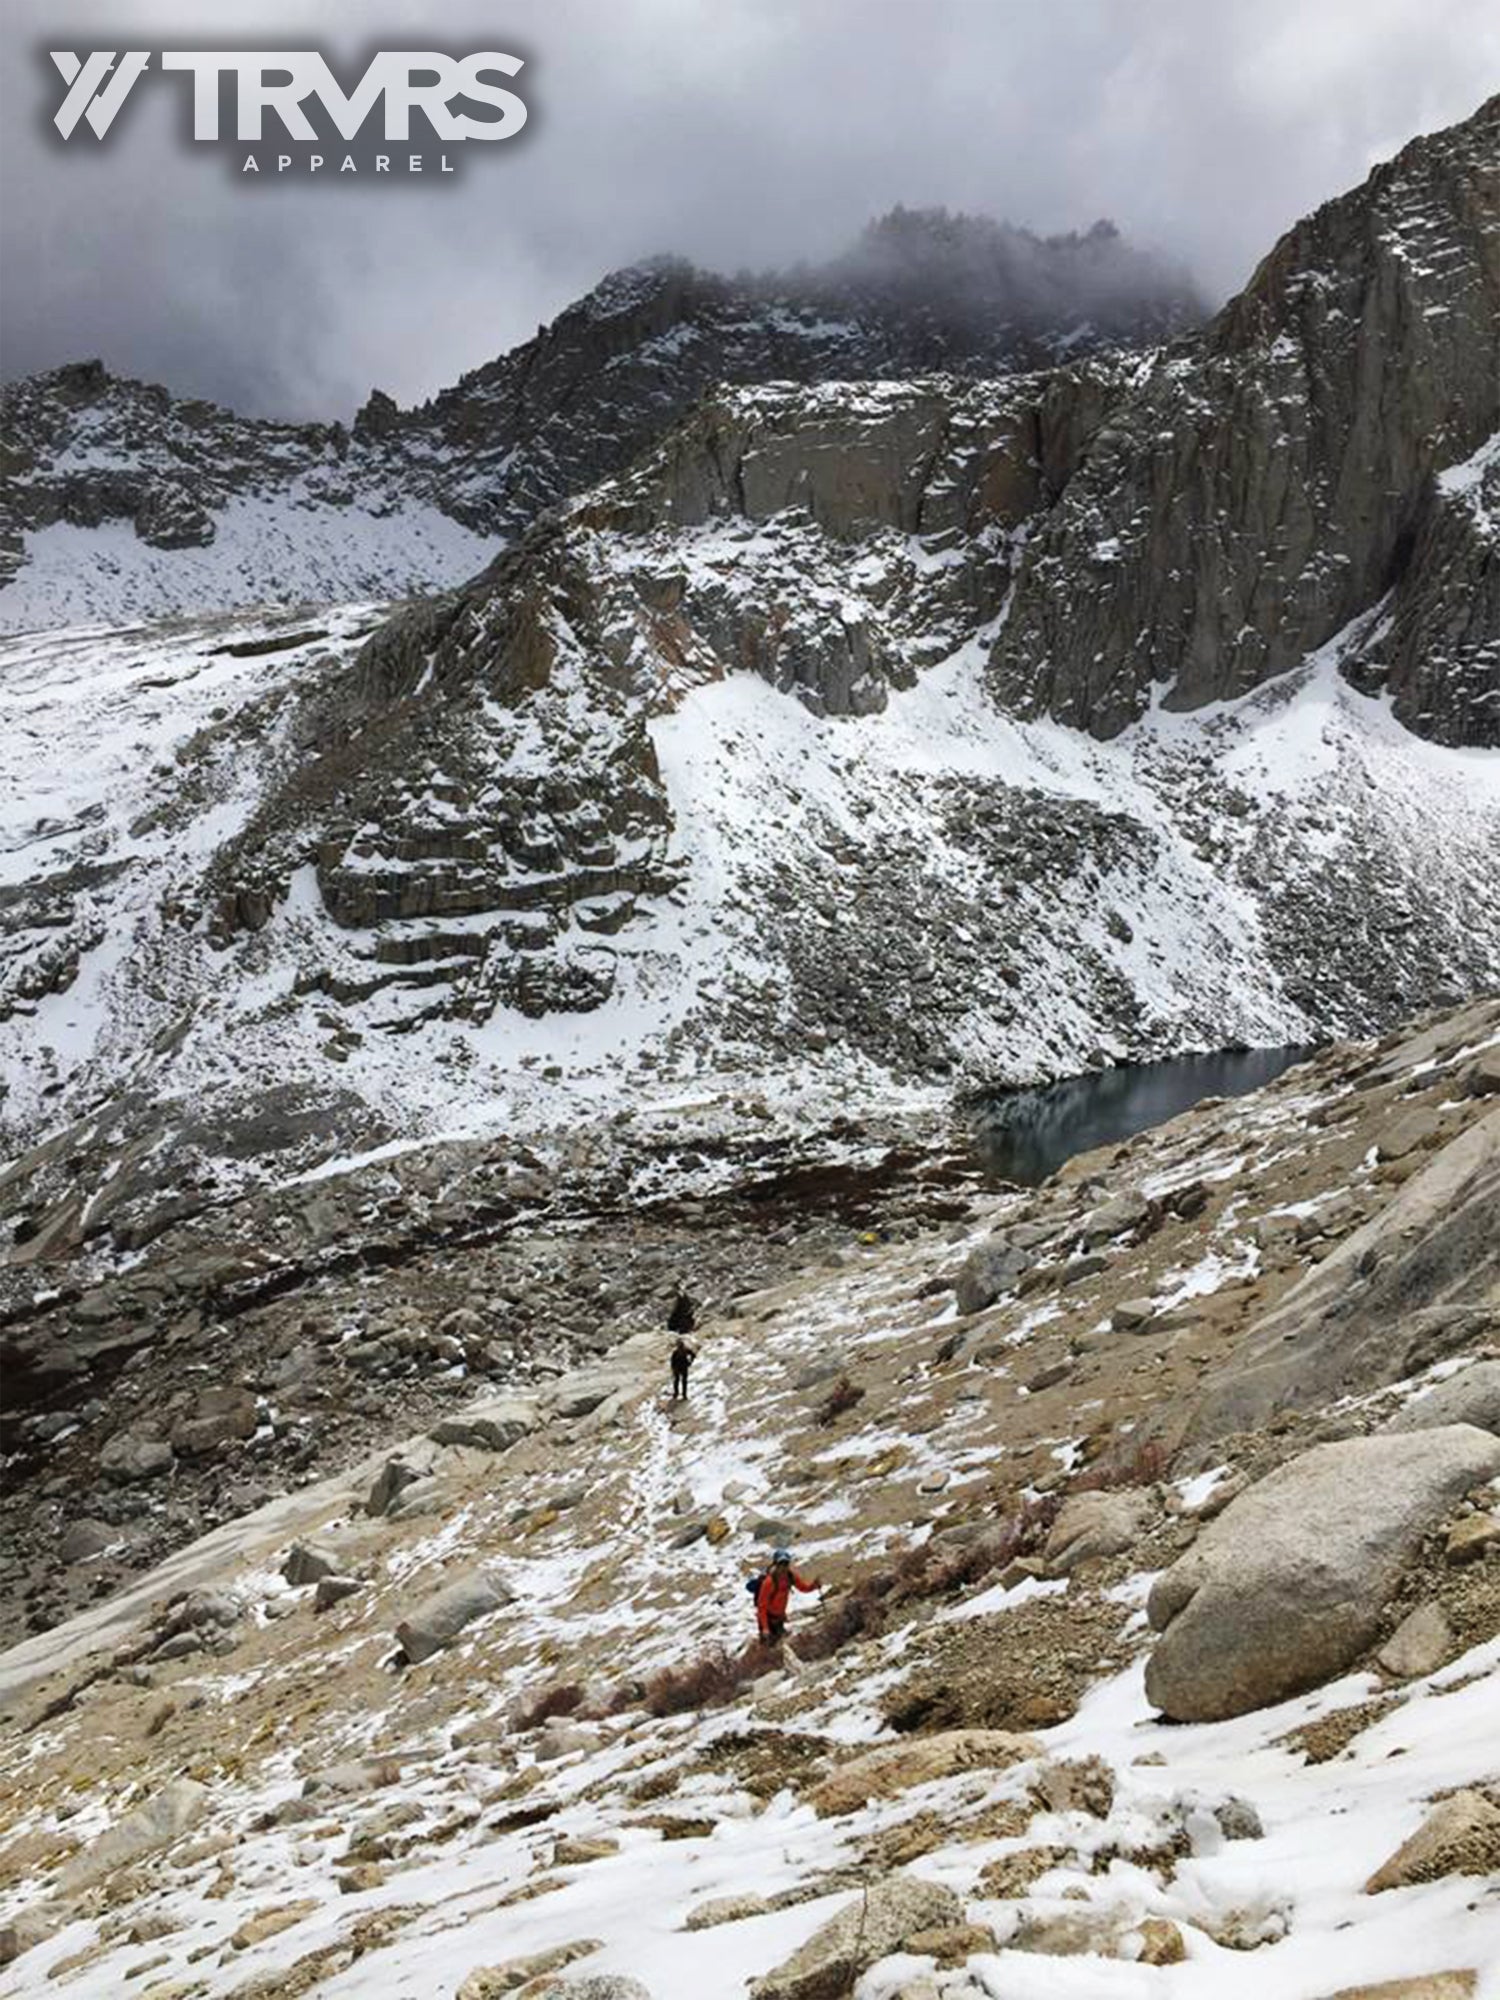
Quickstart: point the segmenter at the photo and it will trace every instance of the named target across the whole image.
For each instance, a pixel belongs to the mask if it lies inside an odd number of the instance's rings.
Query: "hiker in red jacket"
[[[755,1600],[761,1642],[769,1646],[778,1643],[784,1636],[789,1602],[792,1591],[809,1592],[822,1588],[817,1579],[805,1580],[794,1571],[790,1551],[779,1549],[774,1552],[772,1564],[760,1581]]]

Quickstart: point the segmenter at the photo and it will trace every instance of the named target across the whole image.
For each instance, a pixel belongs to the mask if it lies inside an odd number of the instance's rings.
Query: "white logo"
[[[378,103],[383,103],[385,140],[408,141],[411,112],[424,114],[440,141],[494,140],[512,137],[526,124],[527,107],[514,93],[485,78],[495,73],[512,78],[523,68],[522,59],[494,51],[457,58],[435,51],[377,52],[350,94],[344,91],[321,54],[311,51],[173,51],[160,53],[161,71],[188,71],[193,77],[193,137],[200,142],[218,141],[220,80],[230,75],[235,83],[236,138],[260,143],[265,113],[277,118],[291,142],[317,143],[323,138],[303,107],[312,99],[336,132],[345,142],[354,140]],[[148,52],[129,52],[115,69],[116,51],[96,51],[82,58],[70,51],[50,52],[69,89],[53,121],[66,140],[83,117],[102,140],[129,92],[150,61]],[[453,99],[493,107],[498,116],[478,117],[450,109]]]
[[[65,139],[70,137],[80,118],[85,117],[99,139],[103,138],[126,96],[149,61],[149,54],[137,51],[128,53],[111,79],[108,75],[116,60],[116,51],[95,51],[81,63],[75,52],[51,51],[52,58],[70,88],[53,121]]]

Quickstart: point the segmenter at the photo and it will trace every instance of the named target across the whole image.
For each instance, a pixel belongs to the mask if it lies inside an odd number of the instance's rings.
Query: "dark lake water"
[[[1115,1143],[1169,1119],[1208,1096],[1231,1097],[1255,1090],[1314,1052],[1307,1047],[1226,1050],[1146,1064],[1125,1065],[1070,1078],[1053,1085],[1010,1091],[971,1101],[968,1114],[974,1145],[987,1173],[995,1179],[1037,1186],[1067,1159],[1100,1145]]]

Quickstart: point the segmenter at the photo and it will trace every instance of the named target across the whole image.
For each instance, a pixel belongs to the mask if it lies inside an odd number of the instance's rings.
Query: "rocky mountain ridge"
[[[1143,711],[1158,686],[1167,704],[1188,709],[1235,696],[1287,670],[1358,618],[1367,621],[1346,668],[1361,686],[1387,689],[1403,722],[1440,742],[1500,744],[1493,599],[1496,431],[1500,431],[1500,96],[1462,124],[1415,140],[1363,184],[1288,231],[1239,295],[1184,349],[1147,362],[1096,427],[1081,465],[1030,533],[993,663],[998,699],[1021,714],[1045,713],[1106,736]]]
[[[664,256],[616,271],[527,342],[409,411],[376,390],[350,425],[270,423],[109,375],[99,361],[76,363],[6,387],[0,396],[0,620],[11,629],[302,597],[396,596],[458,582],[544,511],[627,465],[718,383],[909,376],[941,368],[991,375],[1043,364],[1061,352],[1138,346],[1195,323],[1202,309],[1185,278],[1123,243],[1107,223],[1082,236],[1042,239],[976,218],[898,209],[828,267],[727,279]]]

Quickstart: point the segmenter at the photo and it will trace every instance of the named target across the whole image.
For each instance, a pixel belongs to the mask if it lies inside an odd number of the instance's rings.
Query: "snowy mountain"
[[[110,377],[98,361],[66,366],[5,388],[0,403],[0,630],[130,619],[260,602],[401,595],[460,582],[541,512],[628,464],[718,383],[912,375],[943,367],[988,374],[1044,364],[1059,354],[1140,345],[1195,323],[1202,313],[1189,282],[1100,224],[1087,234],[1044,239],[980,218],[899,209],[872,227],[848,255],[825,268],[728,280],[667,257],[618,270],[529,341],[408,412],[376,390],[352,423],[292,425],[245,419],[203,401],[174,400],[164,388]]]
[[[1212,326],[1159,355],[1101,357],[1034,374],[719,389],[623,472],[542,519],[471,582],[383,621],[375,608],[13,639],[4,651],[10,930],[0,967],[0,1039],[15,1154],[5,1198],[36,1255],[136,1239],[156,1211],[395,1141],[546,1125],[628,1105],[765,1092],[782,1105],[868,1110],[1225,1043],[1302,1043],[1370,1028],[1500,981],[1494,559],[1497,100],[1298,227]],[[1289,270],[1306,307],[1295,366],[1282,360]],[[1130,542],[1145,492],[1161,519]],[[1406,254],[1420,221],[1429,259]]]

